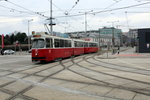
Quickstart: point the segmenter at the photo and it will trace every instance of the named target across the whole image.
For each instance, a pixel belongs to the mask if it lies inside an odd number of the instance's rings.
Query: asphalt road
[[[2,55],[4,56],[0,55],[0,68],[2,69],[6,69],[4,70],[10,69],[24,67],[29,65],[33,65],[33,63],[31,61],[31,57],[28,53],[28,55],[21,55],[17,54],[19,55]]]
[[[28,54],[7,55],[1,56],[0,54],[0,100],[150,100],[150,66],[149,68],[150,62],[149,63],[150,57],[146,55],[138,54],[133,53],[132,49],[127,51],[123,52],[119,55],[109,55],[107,59],[105,54],[101,55],[94,54],[90,54],[79,56],[78,57],[65,59],[61,61],[53,62],[45,64],[35,63],[31,63],[31,56]]]

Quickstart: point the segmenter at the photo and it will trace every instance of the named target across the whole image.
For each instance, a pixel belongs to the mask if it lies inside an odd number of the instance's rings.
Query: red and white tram
[[[87,41],[76,39],[65,38],[53,36],[43,33],[34,33],[32,39],[32,61],[42,61],[40,62],[45,61],[51,61],[61,58],[65,58],[69,57],[83,54],[88,53],[97,52],[98,50],[98,44],[97,42],[93,42]]]

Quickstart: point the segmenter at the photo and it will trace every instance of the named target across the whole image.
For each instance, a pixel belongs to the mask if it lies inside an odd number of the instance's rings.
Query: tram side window
[[[59,39],[54,39],[54,43],[56,48],[60,47],[60,43]]]
[[[77,41],[74,41],[74,46],[77,47]]]
[[[95,47],[95,43],[92,43],[92,47]]]
[[[90,47],[97,47],[97,44],[95,43],[90,43],[90,45],[89,43]]]
[[[77,42],[76,47],[80,47],[80,42],[77,41],[76,44]]]
[[[50,39],[50,48],[53,48],[53,42],[51,38]]]
[[[75,47],[83,47],[84,46],[83,42],[81,42],[75,41]]]
[[[80,42],[80,47],[84,47],[84,42]]]
[[[97,43],[93,44],[96,46],[94,47],[98,47]]]
[[[68,47],[68,42],[69,41],[65,40],[65,47]]]
[[[71,41],[69,39],[68,43],[68,47],[71,47]]]
[[[50,48],[50,39],[46,38],[46,48]]]
[[[65,47],[71,47],[71,41],[69,40],[65,40]]]
[[[52,48],[52,39],[50,38],[46,38],[46,48]]]
[[[84,45],[84,47],[88,47],[88,43],[85,42]]]
[[[93,47],[97,47],[97,44],[95,43],[93,43]]]
[[[60,47],[65,47],[65,40],[60,39]]]
[[[92,43],[89,43],[89,47],[92,47]]]
[[[80,42],[77,42],[77,47],[81,47],[81,46]]]

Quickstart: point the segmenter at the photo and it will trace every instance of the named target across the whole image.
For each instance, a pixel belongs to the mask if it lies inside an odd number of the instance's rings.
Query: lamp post
[[[100,42],[101,38],[100,40],[101,37],[100,32],[101,34],[101,29],[99,29],[99,37],[98,35],[99,39],[98,38],[99,46],[100,50],[101,49],[100,46],[101,48]]]
[[[33,19],[29,19],[31,20],[28,20],[28,50],[30,50],[30,22],[34,20]]]
[[[53,26],[52,23],[53,23],[52,19],[53,21],[52,16],[52,0],[50,0],[50,25],[49,23],[50,27],[50,29],[52,36],[53,34]]]
[[[111,27],[112,31],[112,54],[114,54],[114,50],[115,42],[115,37],[114,39],[115,35],[114,30],[115,29],[114,24],[116,22],[120,22],[118,21],[112,21],[107,23],[112,23],[112,29]]]
[[[91,11],[81,12],[78,13],[84,13],[85,17],[85,35],[87,32],[87,14],[91,12],[93,12],[93,10],[89,10]]]
[[[53,12],[52,5],[53,1],[51,0],[50,1],[50,18],[48,18],[50,21],[49,25],[50,27],[50,31],[52,35],[56,35],[53,33],[53,25],[56,25],[56,23],[53,23],[53,18],[54,20],[53,16]]]

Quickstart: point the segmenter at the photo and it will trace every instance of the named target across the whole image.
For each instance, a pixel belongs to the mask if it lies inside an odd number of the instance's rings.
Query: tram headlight
[[[36,57],[38,54],[38,50],[36,48],[35,53]]]

